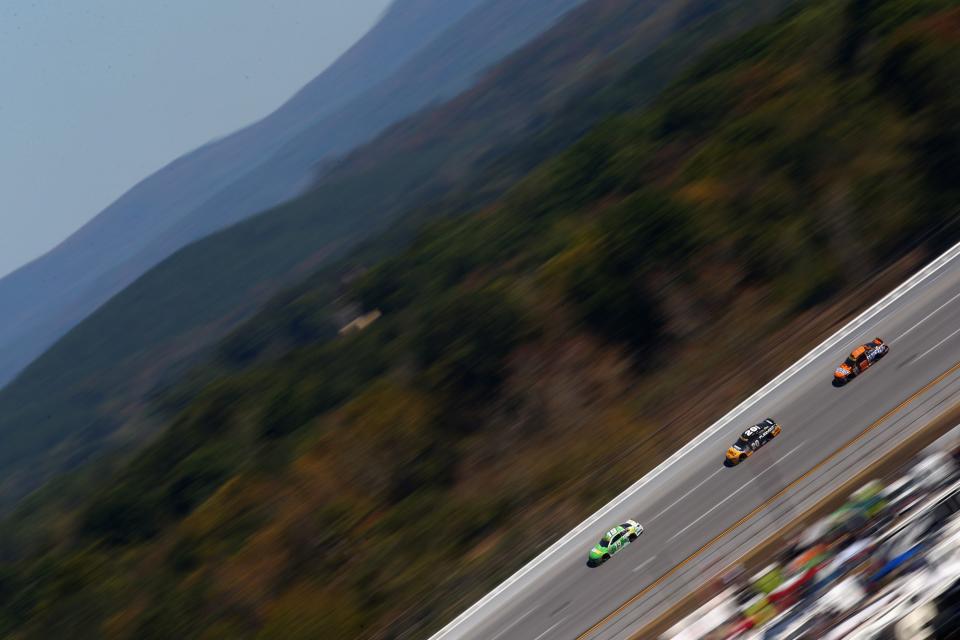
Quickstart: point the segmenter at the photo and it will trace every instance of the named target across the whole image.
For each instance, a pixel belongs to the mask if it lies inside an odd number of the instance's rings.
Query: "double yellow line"
[[[786,493],[832,460],[841,453],[855,444],[872,431],[885,422],[893,415],[912,403],[953,373],[960,369],[960,362],[957,362],[898,405],[886,413],[854,437],[754,509],[745,516],[719,533],[685,559],[676,565],[577,637],[577,640],[584,640],[600,630],[627,608],[646,595],[716,543],[747,522],[755,517]]]

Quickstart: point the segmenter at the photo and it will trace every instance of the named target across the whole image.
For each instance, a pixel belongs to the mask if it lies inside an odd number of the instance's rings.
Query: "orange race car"
[[[889,352],[889,347],[879,336],[871,342],[860,346],[853,350],[843,363],[834,370],[834,385],[839,386],[844,384],[857,375],[868,368]]]

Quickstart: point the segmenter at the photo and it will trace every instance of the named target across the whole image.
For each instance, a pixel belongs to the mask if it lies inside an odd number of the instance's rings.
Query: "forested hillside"
[[[352,155],[302,197],[192,245],[158,265],[76,327],[0,393],[0,511],[53,475],[76,466],[104,450],[137,446],[161,424],[144,409],[144,399],[179,372],[204,349],[249,316],[281,288],[346,255],[348,251],[414,209],[424,219],[458,213],[491,200],[541,160],[575,140],[593,122],[646,101],[710,42],[772,14],[783,0],[591,0],[552,29],[490,71],[475,89],[399,124]],[[408,235],[392,233],[392,246],[402,246]],[[612,80],[625,74],[623,81],[611,87]]]
[[[544,545],[652,466],[729,404],[794,360],[796,352],[770,348],[789,336],[798,351],[866,304],[926,256],[960,238],[960,86],[960,8],[948,0],[821,0],[798,5],[782,18],[713,49],[647,108],[608,119],[568,150],[543,163],[501,197],[470,214],[429,223],[407,250],[344,281],[336,306],[322,277],[287,293],[221,346],[204,389],[166,398],[168,411],[185,402],[161,437],[117,473],[93,474],[94,498],[60,503],[55,492],[23,509],[5,528],[7,561],[2,570],[2,630],[23,637],[62,637],[78,630],[111,638],[188,637],[217,638],[422,638],[540,550],[520,543],[535,529]],[[348,302],[383,315],[363,331],[339,337],[325,329]]]

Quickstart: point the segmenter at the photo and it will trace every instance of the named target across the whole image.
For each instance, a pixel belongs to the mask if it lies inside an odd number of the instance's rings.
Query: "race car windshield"
[[[608,541],[606,538],[602,538],[598,544],[598,546],[602,548],[606,548],[608,545]]]
[[[850,367],[854,367],[856,363],[855,364],[855,360],[851,357],[849,357],[845,360],[844,364],[845,364]]]
[[[746,450],[746,446],[742,443],[738,442],[733,445],[733,448],[737,450],[742,452]]]

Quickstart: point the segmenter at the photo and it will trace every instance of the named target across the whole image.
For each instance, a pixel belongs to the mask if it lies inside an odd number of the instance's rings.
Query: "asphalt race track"
[[[816,502],[820,496],[873,461],[960,400],[960,251],[950,250],[940,268],[801,367],[781,385],[747,406],[735,420],[702,438],[674,462],[630,491],[594,525],[568,535],[542,558],[434,636],[435,640],[531,640],[593,638],[608,640],[628,638],[703,581]],[[770,415],[783,425],[783,434],[735,468],[723,467],[724,452],[745,427]],[[890,354],[843,388],[831,386],[833,369],[852,348],[879,335],[891,345]],[[586,566],[587,552],[607,528],[632,517],[646,527],[642,536],[599,568]]]

